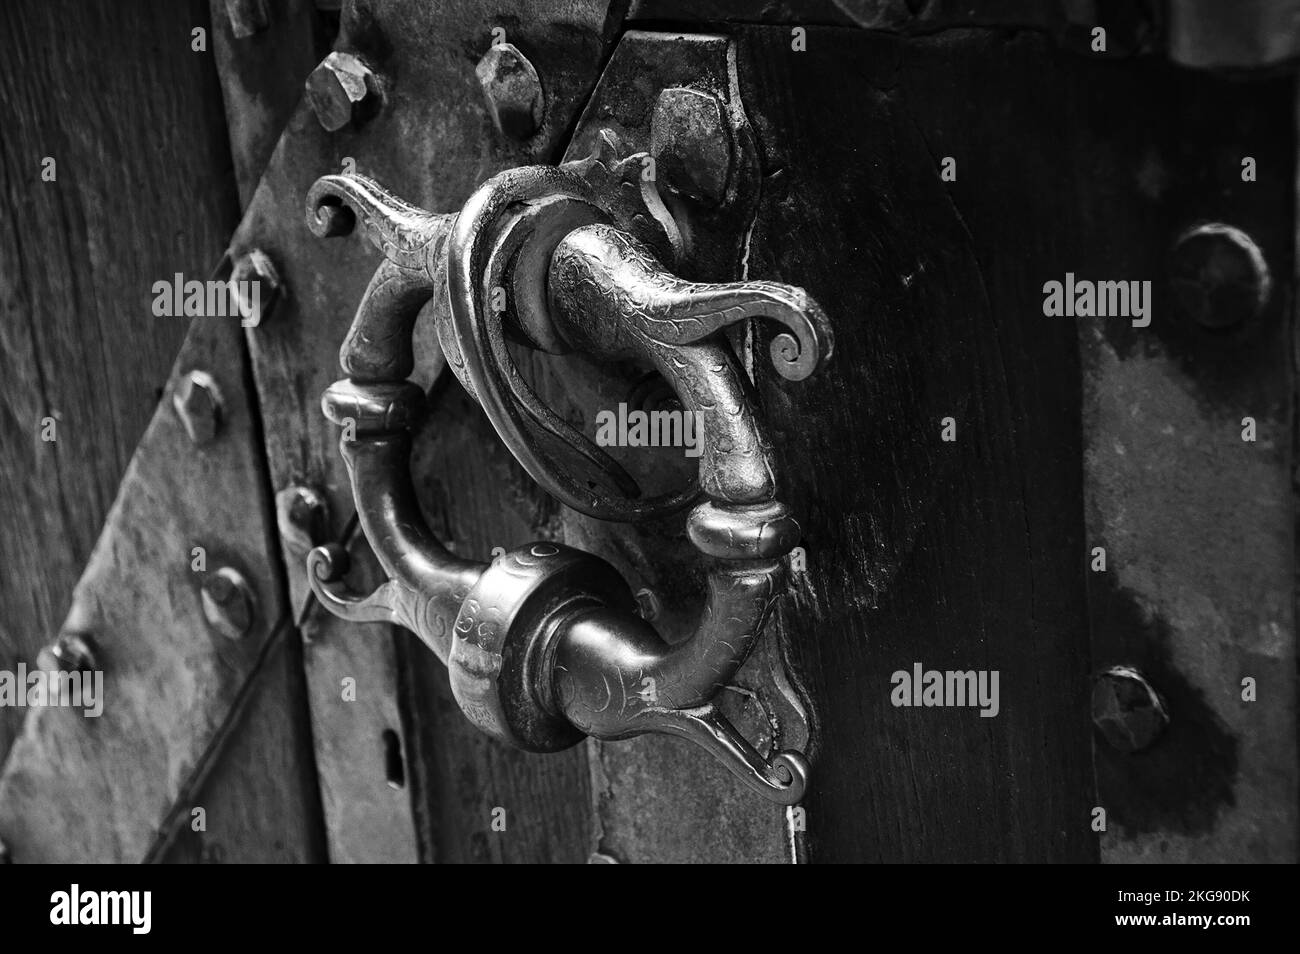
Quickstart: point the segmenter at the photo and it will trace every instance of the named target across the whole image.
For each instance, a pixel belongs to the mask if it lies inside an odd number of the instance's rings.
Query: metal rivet
[[[92,637],[86,633],[74,631],[66,631],[59,634],[55,642],[43,648],[38,655],[38,664],[41,669],[49,671],[78,672],[89,672],[99,668],[97,647]]]
[[[204,578],[201,587],[201,599],[205,618],[212,627],[222,634],[232,639],[242,638],[251,628],[255,613],[255,602],[252,592],[242,574],[230,567],[222,567]]]
[[[276,496],[277,525],[282,540],[287,550],[294,555],[303,555],[326,540],[328,528],[328,504],[324,497],[311,487],[303,485],[291,485],[278,492]]]
[[[1207,329],[1224,330],[1238,326],[1258,316],[1270,298],[1272,282],[1268,266],[1260,249],[1247,233],[1221,222],[1194,227],[1178,237],[1171,251],[1169,267],[1170,283],[1176,306],[1184,317]]]
[[[723,104],[716,96],[696,90],[676,87],[663,90],[657,99],[652,118],[650,152],[654,159],[657,179],[674,192],[709,205],[718,205],[724,200],[733,160],[732,139]]]
[[[1092,695],[1092,719],[1095,726],[1115,749],[1129,753],[1141,751],[1156,741],[1170,721],[1164,702],[1140,672],[1128,666],[1117,666],[1104,671],[1096,680]]]
[[[241,39],[247,38],[265,30],[269,25],[269,16],[264,0],[226,0],[226,9],[232,32],[235,37]]]
[[[378,109],[379,97],[377,80],[369,67],[358,57],[349,53],[336,51],[331,53],[315,68],[306,81],[306,96],[322,127],[328,131],[338,131],[350,123],[361,124]]]
[[[173,393],[173,406],[193,443],[201,445],[213,440],[221,427],[222,419],[222,402],[220,392],[213,378],[206,372],[195,370],[182,377]]]
[[[268,255],[260,249],[253,249],[238,258],[232,269],[231,288],[245,323],[254,327],[260,324],[264,316],[270,313],[278,300],[282,286],[278,272]],[[257,297],[247,297],[245,292],[252,290],[251,285],[256,282]]]
[[[509,42],[492,46],[482,57],[476,67],[476,74],[491,107],[494,122],[499,130],[514,139],[521,140],[531,137],[541,127],[544,110],[544,93],[538,73],[524,54]]]
[[[648,588],[640,588],[635,595],[638,606],[638,613],[645,621],[654,621],[662,613],[662,606],[656,594]]]

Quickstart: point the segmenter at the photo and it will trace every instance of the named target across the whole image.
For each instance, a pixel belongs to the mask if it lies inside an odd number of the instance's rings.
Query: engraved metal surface
[[[776,496],[777,477],[761,420],[724,329],[753,317],[782,324],[771,358],[783,377],[801,381],[830,356],[832,335],[826,316],[800,288],[769,282],[704,283],[681,280],[660,262],[682,252],[672,217],[635,175],[637,155],[621,157],[611,134],[590,159],[560,167],[523,167],[499,174],[480,187],[454,217],[420,210],[359,175],[325,176],[309,192],[306,217],[318,237],[345,234],[358,225],[385,257],[363,297],[339,359],[349,378],[332,386],[322,400],[327,416],[343,428],[341,451],[348,465],[360,523],[390,581],[368,595],[350,593],[340,581],[347,564],[340,548],[319,547],[309,555],[311,585],[329,611],[349,619],[394,621],[413,630],[449,667],[455,697],[469,720],[488,733],[531,751],[557,751],[590,736],[611,741],[654,732],[689,739],[709,751],[750,788],[783,805],[798,802],[806,787],[809,766],[798,751],[762,756],[712,704],[753,650],[784,581],[784,557],[798,541],[798,523]],[[436,331],[449,367],[486,413],[511,453],[546,490],[581,512],[606,519],[639,520],[699,501],[688,519],[688,534],[707,565],[708,595],[693,636],[670,644],[641,617],[628,585],[604,559],[544,541],[526,545],[484,564],[457,558],[438,543],[419,511],[410,483],[410,431],[422,407],[424,392],[406,379],[414,369],[411,334],[419,311],[434,295],[446,295],[450,306]],[[671,386],[684,410],[699,414],[705,436],[697,486],[648,498],[614,460],[540,400],[514,365],[509,340],[552,351],[576,350],[598,361],[633,360],[655,368]]]

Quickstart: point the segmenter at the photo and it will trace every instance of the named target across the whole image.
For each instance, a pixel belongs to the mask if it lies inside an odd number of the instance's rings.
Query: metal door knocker
[[[601,146],[612,154],[558,167],[526,167],[503,172],[480,187],[454,216],[413,208],[362,175],[330,175],[317,180],[306,201],[309,225],[321,237],[348,234],[358,223],[384,257],[364,295],[340,355],[347,378],[329,387],[321,402],[330,421],[347,426],[340,447],[349,469],[359,522],[389,580],[368,596],[347,592],[345,551],[338,544],[315,548],[307,558],[310,583],[325,607],[346,620],[395,622],[415,632],[448,667],[453,692],[467,718],[486,732],[529,751],[551,753],[589,737],[613,741],[651,732],[683,737],[704,747],[754,790],[777,803],[794,805],[805,793],[809,766],[801,752],[781,751],[766,760],[713,703],[755,646],[784,578],[784,559],[801,532],[789,508],[776,500],[776,472],[760,418],[723,329],[753,316],[782,323],[770,357],[785,378],[805,379],[831,354],[832,331],[820,307],[798,287],[764,281],[704,284],[681,281],[663,265],[682,252],[673,219],[654,194],[606,137]],[[456,557],[440,544],[421,517],[409,472],[412,423],[427,397],[408,377],[413,370],[412,331],[421,308],[435,295],[447,297],[436,331],[449,365],[527,472],[562,503],[597,518],[633,521],[693,504],[686,532],[708,567],[708,595],[695,633],[671,645],[636,613],[636,601],[624,579],[604,559],[550,541],[526,544],[485,564]],[[539,399],[516,367],[506,343],[509,337],[545,351],[579,350],[598,360],[632,360],[653,367],[672,385],[684,410],[701,414],[705,441],[696,482],[685,490],[648,499],[630,495],[620,465]],[[653,700],[641,692],[647,678],[657,687]]]

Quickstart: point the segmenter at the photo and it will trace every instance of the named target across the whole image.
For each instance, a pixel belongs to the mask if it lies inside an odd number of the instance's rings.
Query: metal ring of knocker
[[[708,749],[748,786],[779,804],[795,804],[805,791],[809,766],[800,752],[781,751],[766,760],[721,713],[712,700],[742,665],[761,633],[784,576],[784,557],[798,541],[799,527],[787,507],[775,500],[775,470],[744,377],[721,330],[754,315],[779,321],[790,331],[773,341],[772,360],[786,378],[805,378],[830,354],[831,329],[819,307],[800,289],[774,283],[695,284],[671,276],[656,257],[653,209],[636,224],[571,167],[528,167],[504,172],[480,187],[457,215],[438,215],[410,206],[361,175],[325,176],[308,193],[307,220],[317,236],[347,235],[358,221],[385,257],[368,286],[340,355],[347,378],[328,388],[321,403],[330,420],[355,427],[339,444],[351,478],[359,522],[389,580],[366,597],[347,592],[345,551],[336,544],[312,550],[307,562],[312,588],[329,611],[353,621],[392,621],[413,630],[448,667],[454,694],[467,717],[486,732],[530,751],[559,751],[589,736],[609,740],[656,732],[686,738]],[[449,317],[439,316],[438,337],[454,374],[482,406],[510,451],[543,487],[574,509],[605,519],[634,520],[684,505],[704,493],[687,520],[687,534],[708,565],[708,596],[694,635],[671,645],[637,615],[630,587],[606,561],[582,551],[549,541],[524,545],[486,564],[454,557],[437,541],[420,514],[409,472],[412,425],[426,398],[422,389],[407,380],[414,367],[411,332],[422,306],[438,293],[448,295]],[[507,333],[547,351],[579,350],[601,360],[632,359],[651,364],[673,386],[684,409],[702,414],[705,443],[697,487],[646,501],[618,465],[540,401],[515,368],[506,345]],[[506,290],[507,308],[487,308],[495,288]]]

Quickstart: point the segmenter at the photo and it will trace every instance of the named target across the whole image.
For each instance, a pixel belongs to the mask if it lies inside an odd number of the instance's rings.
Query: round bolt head
[[[1219,222],[1194,227],[1178,237],[1171,251],[1169,266],[1170,285],[1178,311],[1186,318],[1209,330],[1225,330],[1239,326],[1259,316],[1270,298],[1272,282],[1269,269],[1261,251],[1249,235],[1237,228]]]
[[[60,634],[52,644],[43,648],[38,655],[38,666],[45,671],[81,672],[89,672],[99,668],[97,647],[92,637],[88,634],[71,631],[67,631]]]
[[[173,407],[193,443],[201,445],[212,441],[220,429],[222,421],[222,402],[220,392],[213,378],[204,371],[194,370],[183,376],[178,383],[173,395]]]
[[[235,261],[230,279],[232,292],[245,325],[255,327],[259,325],[265,315],[269,314],[279,297],[281,286],[279,274],[269,256],[260,249],[252,249]]]
[[[1095,682],[1092,697],[1092,718],[1095,726],[1112,746],[1121,752],[1132,753],[1148,748],[1162,733],[1170,721],[1163,700],[1139,672],[1131,667],[1115,666],[1102,673]]]
[[[655,161],[657,179],[674,192],[708,205],[718,205],[724,200],[733,160],[732,139],[723,104],[716,96],[693,89],[676,87],[663,90],[658,97],[652,117],[650,152]]]
[[[278,492],[275,499],[278,529],[286,549],[296,555],[303,555],[325,540],[328,528],[328,506],[324,497],[312,488],[304,485],[292,485]]]
[[[205,577],[201,585],[201,600],[205,618],[215,630],[232,639],[241,639],[251,628],[255,613],[255,604],[253,594],[242,574],[230,567],[222,567]]]
[[[336,51],[331,53],[315,68],[306,81],[306,96],[322,127],[329,132],[338,131],[350,123],[361,123],[373,113],[379,99],[376,80],[370,68],[358,57],[350,53]]]
[[[529,139],[540,127],[543,119],[544,95],[540,79],[533,65],[513,44],[504,43],[492,46],[482,57],[476,67],[476,74],[490,105],[494,122],[500,131],[517,140]]]

